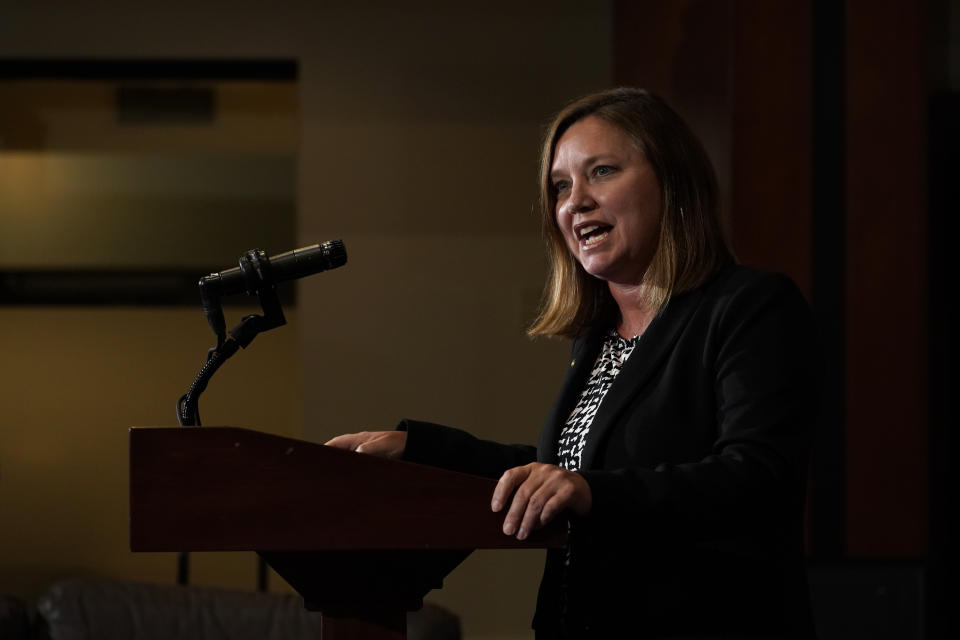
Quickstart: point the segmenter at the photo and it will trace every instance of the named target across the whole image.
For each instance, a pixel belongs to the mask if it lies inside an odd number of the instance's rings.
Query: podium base
[[[340,617],[323,613],[321,620],[321,640],[406,640],[406,612],[401,609],[373,611],[364,612],[363,617]]]

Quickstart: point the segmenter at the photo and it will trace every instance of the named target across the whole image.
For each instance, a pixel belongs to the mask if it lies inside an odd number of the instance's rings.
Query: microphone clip
[[[230,336],[236,340],[245,348],[257,333],[281,326],[286,322],[277,296],[271,270],[270,259],[266,252],[260,249],[246,251],[239,259],[239,269],[242,276],[246,295],[258,295],[264,316],[249,316],[239,325],[230,331]],[[200,279],[199,284],[202,307],[207,320],[217,338],[217,348],[222,347],[227,335],[225,318],[222,310],[221,297],[223,293],[219,274],[211,274]],[[252,318],[259,318],[256,322]]]

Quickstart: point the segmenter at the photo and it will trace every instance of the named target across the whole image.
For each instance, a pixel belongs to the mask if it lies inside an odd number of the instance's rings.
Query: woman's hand
[[[516,534],[518,540],[524,540],[531,531],[545,525],[558,514],[568,509],[579,515],[586,515],[592,507],[592,495],[589,485],[580,474],[565,470],[557,466],[538,463],[532,463],[527,465],[510,469],[502,475],[495,489],[491,503],[492,510],[497,513],[504,507],[511,494],[516,490],[504,521],[503,532],[508,535]]]
[[[327,446],[389,458],[400,458],[404,453],[407,435],[406,431],[379,431],[365,432],[337,436],[325,443]]]

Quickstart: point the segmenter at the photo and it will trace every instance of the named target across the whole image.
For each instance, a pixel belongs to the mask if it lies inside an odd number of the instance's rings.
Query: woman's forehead
[[[555,147],[551,164],[551,171],[569,162],[582,162],[607,155],[632,155],[641,151],[632,136],[617,126],[597,116],[588,116],[571,124],[558,139]]]

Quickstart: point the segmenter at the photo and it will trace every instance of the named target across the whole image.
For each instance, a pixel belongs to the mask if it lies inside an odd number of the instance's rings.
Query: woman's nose
[[[569,196],[566,203],[569,214],[583,213],[592,209],[597,205],[590,191],[589,186],[582,181],[574,181],[571,186]]]

